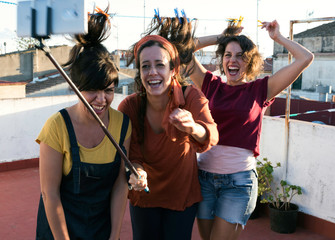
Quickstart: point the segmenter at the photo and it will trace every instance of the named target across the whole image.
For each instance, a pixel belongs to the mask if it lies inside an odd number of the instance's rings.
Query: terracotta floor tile
[[[30,240],[35,238],[36,219],[38,203],[40,194],[39,175],[38,168],[29,168],[25,169],[5,172],[0,172],[0,240]],[[304,229],[298,228],[296,232],[292,234],[281,234],[271,231],[269,220],[266,216],[262,216],[256,219],[250,220],[241,235],[240,240],[312,240],[329,240],[329,239],[308,231]],[[127,208],[121,232],[121,240],[131,240],[132,238],[130,217],[128,207]],[[200,240],[196,223],[195,222],[193,233],[192,240]]]

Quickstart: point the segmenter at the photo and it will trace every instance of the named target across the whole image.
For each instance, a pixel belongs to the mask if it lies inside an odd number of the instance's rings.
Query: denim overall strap
[[[119,144],[122,149],[122,150],[126,151],[125,150],[123,146],[123,143],[128,129],[129,121],[129,117],[127,115],[123,114],[123,120],[121,129],[120,138]]]
[[[69,136],[70,143],[71,147],[70,147],[72,158],[72,165],[74,184],[74,191],[75,195],[80,193],[80,161],[79,148],[73,126],[69,115],[65,108],[59,111],[62,115],[66,124],[67,129]]]
[[[125,114],[123,114],[123,120],[121,129],[119,145],[125,154],[127,154],[127,152],[123,145],[124,140],[128,129],[129,121],[129,117]],[[129,181],[131,172],[130,171],[126,166],[126,177],[128,185],[128,188],[131,189],[131,186],[128,181]],[[118,152],[117,155],[121,156]]]

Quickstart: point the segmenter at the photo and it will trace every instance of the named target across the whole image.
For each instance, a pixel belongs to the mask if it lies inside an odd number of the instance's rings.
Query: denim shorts
[[[245,227],[247,220],[248,220],[256,205],[258,190],[258,183],[256,170],[245,171],[231,174],[217,174],[199,170],[199,178],[201,186],[201,190],[203,201],[199,203],[198,209],[197,218],[202,219],[214,219],[215,216],[222,218],[226,221],[234,224],[237,223]]]

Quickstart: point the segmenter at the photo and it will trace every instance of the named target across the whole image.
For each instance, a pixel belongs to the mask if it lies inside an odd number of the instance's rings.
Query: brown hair
[[[109,6],[103,11],[97,8],[97,12],[89,15],[88,24],[88,32],[85,34],[78,34],[73,37],[77,44],[71,49],[69,61],[63,65],[65,66],[69,66],[70,74],[73,81],[80,91],[93,90],[103,90],[113,83],[117,86],[118,84],[118,70],[112,60],[111,55],[106,48],[101,43],[110,36],[110,25],[107,12],[108,12]]]
[[[139,55],[144,48],[153,46],[155,45],[167,50],[170,56],[170,70],[175,69],[175,79],[182,85],[187,85],[184,77],[180,74],[179,69],[183,69],[185,72],[181,73],[184,75],[186,71],[186,66],[193,60],[193,53],[195,46],[193,39],[194,34],[191,23],[185,17],[181,18],[160,18],[156,16],[151,22],[150,26],[144,34],[142,40],[134,44],[129,50],[134,54],[128,61],[128,65],[135,59],[135,63],[138,70],[134,79],[135,81],[135,90],[141,99],[138,114],[138,120],[139,130],[138,135],[139,143],[143,145],[144,139],[144,124],[146,109],[146,102],[147,102],[145,90],[141,82],[139,67],[140,69]],[[157,40],[164,38],[170,44],[168,44],[163,40]],[[156,35],[161,37],[152,37]]]
[[[218,47],[216,51],[216,56],[219,60],[219,65],[221,73],[224,74],[223,63],[223,58],[227,45],[232,42],[237,42],[242,49],[243,59],[247,64],[247,68],[246,75],[248,81],[252,80],[259,75],[263,68],[263,62],[262,57],[258,50],[256,45],[249,38],[244,35],[238,35],[239,27],[233,24],[229,24],[227,28],[224,32],[223,36],[218,39]]]
[[[188,76],[193,69],[194,68],[188,65],[192,65],[193,55],[195,48],[195,44],[193,40],[195,27],[192,31],[192,21],[191,21],[185,17],[176,18],[178,17],[171,18],[167,17],[160,17],[156,15],[152,20],[148,28],[142,36],[143,37],[151,35],[158,35],[164,38],[170,42],[174,46],[179,57],[181,71],[175,74],[178,81],[181,85],[185,85],[185,79],[184,77]],[[134,49],[137,43],[136,43],[128,50],[132,53],[132,57],[128,59],[128,66],[132,63],[135,57],[134,54]],[[152,46],[153,44],[148,42],[144,47],[148,45]],[[156,44],[164,48],[165,47],[158,43]],[[140,66],[135,62],[137,69]],[[138,71],[137,73],[137,77],[140,77]],[[136,90],[139,90],[138,86]]]

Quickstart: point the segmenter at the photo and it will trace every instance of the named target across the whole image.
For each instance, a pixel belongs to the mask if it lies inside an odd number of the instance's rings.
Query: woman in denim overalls
[[[52,115],[45,124],[36,141],[40,144],[40,169],[41,197],[38,211],[36,239],[119,239],[121,225],[125,209],[128,190],[126,181],[124,164],[115,148],[84,104],[80,100],[78,103]],[[107,50],[101,43],[106,38],[110,27],[106,8],[105,12],[98,9],[97,13],[89,15],[88,33],[75,36],[77,43],[72,49],[70,59],[65,65],[69,65],[72,80],[87,101],[100,118],[114,138],[125,152],[129,149],[131,125],[127,116],[120,112],[111,108],[110,105],[114,97],[114,89],[118,83],[118,72]]]

